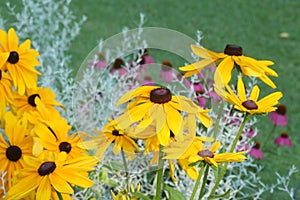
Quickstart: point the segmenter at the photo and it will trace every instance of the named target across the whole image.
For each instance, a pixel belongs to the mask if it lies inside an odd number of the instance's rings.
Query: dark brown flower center
[[[12,53],[11,51],[7,61],[12,64],[14,64],[18,62],[19,60],[19,56],[17,52],[16,51],[12,51]]]
[[[59,146],[59,148],[60,152],[65,151],[63,152],[69,153],[71,151],[72,147],[70,143],[66,142],[61,142]]]
[[[283,104],[281,104],[277,107],[276,112],[281,115],[285,115],[287,110],[285,105]]]
[[[13,146],[8,147],[6,150],[6,156],[10,161],[14,161],[14,162],[19,160],[21,158],[22,154],[22,150],[17,146],[11,145]]]
[[[117,136],[123,135],[121,134],[120,134],[118,130],[113,130],[112,133],[112,135]]]
[[[53,172],[55,170],[56,166],[55,162],[45,162],[41,164],[38,170],[38,172],[40,176],[44,176],[49,174]]]
[[[36,97],[40,98],[39,94],[34,94],[28,97],[28,102],[31,106],[36,107],[35,100]]]
[[[116,59],[115,60],[113,66],[114,69],[119,69],[123,67],[121,66],[125,66],[125,62],[122,60],[124,59],[118,58]]]
[[[252,100],[248,100],[242,103],[242,104],[245,108],[249,110],[253,110],[258,109],[258,107],[256,103],[254,103],[256,102]]]
[[[241,56],[243,53],[242,47],[235,45],[233,45],[227,44],[224,50],[224,54],[226,54],[232,56]]]
[[[169,89],[165,88],[159,88],[152,90],[150,93],[150,100],[151,102],[160,104],[169,102],[172,98],[172,95]]]
[[[282,138],[288,138],[289,137],[287,132],[283,132],[281,135]]]
[[[214,154],[209,150],[202,150],[198,152],[198,155],[201,157],[205,158],[206,157],[213,158],[214,156]]]
[[[255,143],[253,147],[253,148],[258,149],[260,149],[260,143],[256,141],[255,142]]]
[[[162,71],[168,71],[174,66],[168,61],[163,61],[162,64],[161,68],[162,66]]]

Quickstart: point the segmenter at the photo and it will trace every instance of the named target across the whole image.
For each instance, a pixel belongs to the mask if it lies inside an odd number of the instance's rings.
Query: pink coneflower
[[[274,143],[277,145],[281,146],[286,145],[288,147],[292,146],[291,145],[291,139],[289,137],[287,132],[283,132],[282,134],[275,139]]]
[[[137,64],[141,66],[141,72],[144,76],[147,72],[147,69],[146,69],[149,64],[152,64],[156,62],[154,61],[153,56],[152,58],[149,54],[149,52],[147,48],[143,50],[143,55],[142,54],[141,59]],[[142,52],[142,50],[139,50],[139,54],[141,54]]]
[[[198,104],[201,108],[205,109],[206,107],[206,98],[202,96],[198,96],[197,98]]]
[[[164,79],[165,82],[172,82],[174,79],[174,72],[173,65],[168,61],[163,61],[161,66],[160,77]]]
[[[249,152],[250,156],[251,156],[257,159],[264,159],[264,156],[261,149],[260,148],[260,143],[256,141],[255,140],[255,145],[253,146]]]
[[[274,125],[281,126],[286,126],[288,122],[288,116],[287,118],[286,112],[287,110],[285,105],[284,104],[280,104],[277,108],[276,111],[271,112],[269,115],[269,117],[271,121]]]
[[[108,64],[105,59],[104,55],[100,52],[96,55],[98,56],[98,60],[97,61],[93,61],[89,63],[90,68],[91,67],[95,67],[99,69],[103,69],[109,66],[108,65]]]
[[[147,85],[154,86],[155,84],[152,80],[151,76],[147,75],[144,77],[143,83],[142,81],[142,85]]]
[[[115,60],[111,69],[110,72],[113,73],[117,72],[119,77],[120,77],[127,74],[128,72],[129,71],[125,68],[123,67],[125,67],[125,63],[123,59],[119,58],[115,59]]]
[[[193,83],[194,92],[197,94],[204,94],[205,92],[203,85],[201,82],[197,82]]]

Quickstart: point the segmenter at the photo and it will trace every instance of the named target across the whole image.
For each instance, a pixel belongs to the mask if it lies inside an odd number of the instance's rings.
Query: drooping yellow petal
[[[36,197],[36,199],[42,199],[40,200],[44,199],[47,200],[45,199],[50,199],[51,193],[51,184],[48,176],[44,176],[40,182],[39,186],[37,190]]]
[[[226,57],[222,62],[221,61],[217,68],[214,76],[214,80],[217,82],[218,82],[218,78],[219,80],[220,76],[222,81],[225,85],[230,82],[231,78],[231,74],[234,66],[234,62],[232,58],[229,56],[230,57]]]
[[[27,196],[29,194],[33,191],[38,187],[40,183],[41,177],[37,175],[33,176],[29,176],[22,178],[20,182],[19,182],[10,189],[6,195],[6,199],[9,200],[20,199]]]
[[[167,114],[166,116],[166,120],[169,127],[175,136],[177,136],[180,132],[182,135],[183,124],[182,115],[178,112],[180,111],[175,110],[168,104],[164,104],[164,109]]]
[[[159,141],[161,145],[165,146],[169,144],[170,134],[170,130],[166,122],[165,125],[162,127],[163,128],[158,131],[160,132],[157,132],[157,136]]]

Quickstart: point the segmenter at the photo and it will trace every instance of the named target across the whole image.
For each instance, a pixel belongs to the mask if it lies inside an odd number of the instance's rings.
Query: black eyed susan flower
[[[119,105],[124,103],[130,101],[124,114],[115,119],[121,128],[126,129],[135,123],[139,123],[139,127],[146,127],[154,122],[155,126],[155,132],[157,135],[161,145],[166,146],[169,141],[171,131],[179,140],[182,139],[183,121],[182,111],[194,119],[194,123],[196,123],[195,118],[196,117],[201,121],[204,126],[208,127],[212,124],[212,120],[208,115],[209,110],[203,110],[188,98],[183,96],[173,96],[170,90],[167,88],[159,86],[142,86],[131,91],[130,91],[120,98],[117,104]]]
[[[246,92],[244,82],[243,84],[242,77],[238,79],[237,89],[237,93],[236,95],[230,87],[230,86],[226,85],[227,92],[226,92],[222,89],[215,87],[215,91],[228,102],[234,105],[234,108],[240,111],[249,113],[250,114],[268,113],[273,111],[277,109],[276,105],[280,102],[277,101],[282,97],[282,93],[280,92],[275,92],[259,100],[258,99],[260,91],[259,86],[255,85],[252,90],[249,97],[246,96]]]
[[[13,173],[17,170],[24,168],[24,155],[32,155],[32,148],[33,142],[32,137],[28,136],[30,130],[27,129],[27,124],[25,119],[23,118],[19,120],[9,111],[5,116],[5,127],[4,132],[7,138],[7,142],[0,133],[0,171],[2,170],[7,172],[7,176],[8,186],[10,189]]]
[[[19,95],[18,93],[14,93],[13,95],[14,99],[14,108],[18,114],[22,114],[26,112],[35,111],[37,110],[37,105],[39,104],[43,104],[44,106],[48,111],[51,116],[56,118],[59,116],[59,112],[57,110],[55,106],[58,106],[64,108],[64,106],[60,103],[55,100],[55,94],[50,88],[46,88],[40,87],[35,90],[36,89],[28,89],[26,95]]]
[[[61,152],[58,154],[52,153],[43,153],[40,157],[26,156],[24,159],[26,165],[22,170],[18,171],[16,178],[16,182],[13,186],[8,192],[6,196],[6,200],[19,199],[23,198],[35,192],[35,199],[39,200],[43,200],[50,199],[52,192],[52,195],[54,190],[63,194],[73,194],[74,192],[71,186],[79,186],[85,188],[90,187],[95,183],[88,178],[88,172],[94,170],[94,166],[96,166],[97,161],[92,157],[88,156],[80,157],[72,159],[67,160],[67,156],[66,152]]]
[[[102,161],[103,155],[107,149],[110,145],[110,144],[114,143],[113,151],[114,155],[117,155],[122,149],[129,160],[133,160],[135,156],[135,151],[140,152],[139,148],[133,139],[129,136],[128,135],[124,129],[121,129],[115,120],[109,119],[109,123],[104,127],[102,131],[95,130],[95,131],[98,135],[89,140],[83,141],[83,146],[87,148],[88,149],[93,149],[97,148],[98,149],[95,156]]]
[[[220,78],[223,85],[228,84],[231,79],[231,74],[235,64],[244,76],[251,76],[258,77],[262,81],[271,87],[276,88],[275,84],[272,81],[268,76],[278,76],[275,71],[268,67],[269,66],[275,64],[271,61],[265,60],[256,60],[250,57],[244,56],[243,53],[242,47],[233,45],[227,45],[224,50],[224,53],[216,53],[199,46],[191,45],[192,50],[195,54],[204,59],[200,61],[187,66],[181,67],[179,69],[186,72],[184,76],[187,77],[197,74],[204,68],[214,65],[214,63],[219,63],[215,73],[215,82],[219,81]]]
[[[60,152],[66,152],[68,156],[68,159],[70,159],[82,156],[86,149],[80,147],[81,141],[78,133],[74,133],[69,136],[68,134],[71,128],[72,127],[67,124],[67,120],[63,118],[58,118],[50,122],[44,123],[39,123],[35,125],[33,129],[34,131],[34,135],[35,147],[34,154],[38,155],[43,148],[47,151],[55,152],[59,153]]]
[[[218,163],[229,162],[242,162],[247,158],[243,154],[247,152],[245,151],[234,153],[223,153],[217,154],[216,151],[220,148],[221,144],[219,141],[213,143],[208,150],[203,143],[203,138],[194,137],[191,144],[190,141],[192,141],[189,139],[185,142],[180,142],[176,141],[172,143],[164,149],[166,155],[163,159],[178,159],[181,164],[181,166],[185,167],[192,163],[199,161],[203,161],[216,167],[218,167]],[[192,174],[197,175],[191,171],[188,175],[193,179],[197,178],[196,176],[192,176]],[[187,144],[191,145],[186,146]],[[181,147],[181,149],[178,148]],[[184,149],[184,151],[181,150]]]
[[[28,88],[36,89],[37,85],[37,79],[40,74],[34,67],[39,65],[37,58],[40,54],[35,50],[30,48],[30,40],[26,40],[26,41],[19,45],[18,37],[15,32],[14,28],[10,28],[7,34],[4,30],[0,30],[0,51],[1,57],[0,64],[1,64],[0,68],[3,70],[7,70],[13,82],[14,88],[18,89],[18,94],[23,95]]]

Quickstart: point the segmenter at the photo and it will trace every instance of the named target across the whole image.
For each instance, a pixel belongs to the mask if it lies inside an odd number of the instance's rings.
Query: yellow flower
[[[27,124],[24,118],[19,120],[9,111],[5,116],[5,127],[4,132],[7,137],[7,143],[3,137],[0,133],[0,170],[7,171],[7,175],[6,175],[8,183],[8,187],[11,188],[11,179],[13,175],[14,171],[20,169],[24,167],[24,155],[32,155],[32,150],[33,142],[32,137],[28,136],[30,130],[27,129]]]
[[[171,131],[179,140],[182,138],[183,120],[182,111],[193,118],[197,117],[202,122],[204,126],[208,127],[212,124],[212,120],[207,114],[210,110],[203,110],[188,98],[183,96],[173,96],[170,90],[164,87],[158,86],[142,86],[129,92],[122,96],[117,103],[119,105],[124,103],[130,101],[124,114],[115,119],[121,128],[125,129],[138,122],[140,131],[144,128],[153,123],[155,124],[155,134],[156,132],[161,145],[166,146],[169,141]],[[195,119],[193,123],[197,123]]]
[[[46,88],[40,87],[36,89],[28,89],[26,95],[19,95],[18,93],[14,93],[14,106],[18,114],[22,114],[26,112],[35,111],[37,110],[37,105],[42,104],[44,104],[44,107],[48,110],[51,117],[57,117],[59,116],[59,112],[57,111],[55,106],[59,106],[63,108],[65,107],[60,103],[55,100],[55,94],[50,88]]]
[[[183,71],[187,71],[184,76],[187,77],[197,74],[204,68],[214,65],[214,63],[219,63],[215,73],[215,82],[219,82],[219,78],[223,85],[225,85],[229,83],[231,79],[231,74],[234,67],[236,64],[243,75],[250,76],[258,77],[262,81],[271,87],[276,88],[275,84],[272,81],[268,76],[278,76],[275,71],[268,67],[269,66],[275,64],[271,61],[265,60],[256,60],[250,57],[244,56],[242,50],[240,46],[231,45],[227,45],[223,53],[216,53],[199,46],[191,45],[192,50],[195,54],[204,59],[200,61],[186,66],[178,68]]]
[[[0,106],[0,119],[2,119],[4,114],[5,114],[7,109],[7,105],[12,103],[12,83],[11,79],[4,71],[0,70]]]
[[[275,92],[259,100],[258,99],[260,91],[259,86],[255,85],[252,90],[249,97],[247,98],[244,84],[241,77],[238,79],[237,90],[237,96],[227,84],[226,88],[228,92],[225,92],[222,88],[216,87],[215,86],[215,91],[228,102],[234,105],[234,108],[243,112],[247,112],[251,114],[268,113],[276,110],[278,108],[274,105],[276,105],[280,102],[277,101],[282,97],[282,93],[280,92]]]
[[[209,149],[206,149],[205,145],[203,144],[203,140],[197,137],[196,136],[190,146],[186,148],[186,143],[182,143],[176,142],[170,144],[170,146],[166,147],[164,151],[167,155],[163,158],[166,159],[179,159],[181,163],[181,165],[185,167],[192,163],[199,161],[205,161],[206,163],[214,165],[216,167],[218,167],[218,163],[227,162],[241,162],[243,161],[247,158],[243,155],[246,151],[239,152],[235,153],[219,153],[221,154],[214,153],[220,148],[221,144],[219,141],[213,143]],[[182,150],[178,150],[179,146],[186,149],[183,153]],[[192,178],[196,180],[196,174],[195,172]]]
[[[104,127],[103,131],[94,130],[96,131],[93,131],[99,135],[95,137],[94,137],[89,140],[83,141],[83,146],[87,148],[88,149],[93,149],[97,148],[96,157],[102,160],[103,156],[103,155],[112,142],[113,144],[114,142],[113,152],[116,156],[122,150],[123,150],[129,160],[133,160],[135,156],[135,150],[140,153],[140,150],[135,141],[128,136],[124,130],[120,128],[115,120],[113,120],[109,119],[109,123]]]
[[[6,196],[6,200],[19,199],[27,196],[33,192],[35,193],[35,199],[40,200],[45,200],[50,199],[53,190],[57,191],[63,194],[73,194],[74,192],[71,186],[79,186],[84,188],[91,187],[94,183],[88,177],[88,171],[93,171],[97,161],[92,157],[87,156],[75,158],[70,160],[66,160],[67,156],[66,152],[62,152],[58,154],[52,153],[46,153],[39,157],[26,156],[24,159],[26,164],[25,168],[17,172],[16,179],[16,183],[8,192]]]
[[[175,140],[166,147],[164,148],[163,152],[167,155],[163,158],[166,159],[171,160],[176,159],[176,160],[179,165],[186,173],[189,177],[195,180],[197,179],[198,175],[198,171],[196,167],[194,166],[189,166],[190,163],[185,160],[189,157],[189,149],[196,145],[202,145],[204,141],[209,142],[213,141],[215,139],[211,138],[195,136],[195,134],[184,134],[184,140],[179,142]],[[171,175],[174,174],[173,170],[175,170],[171,167],[170,169],[171,173]]]
[[[138,200],[138,197],[137,197],[133,195],[129,195],[128,191],[126,190],[121,190],[119,193],[115,194],[114,193],[112,190],[111,193],[113,200]],[[138,184],[136,192],[134,186],[135,185],[131,184],[130,188],[131,192],[130,190],[131,193],[138,192],[140,192],[140,184]]]
[[[39,65],[37,58],[40,54],[35,50],[30,48],[30,40],[27,40],[19,46],[18,43],[18,37],[15,32],[14,28],[10,28],[7,34],[4,30],[0,30],[0,65],[0,70],[7,70],[12,79],[14,88],[18,89],[19,94],[23,95],[28,88],[36,89],[37,85],[37,76],[41,74],[37,71],[36,71],[34,67]]]
[[[34,154],[38,156],[43,148],[49,151],[58,153],[63,151],[67,153],[69,159],[75,158],[77,157],[84,156],[83,154],[86,150],[80,147],[81,141],[78,133],[74,133],[69,136],[69,132],[72,127],[67,124],[67,120],[63,118],[59,118],[47,123],[48,124],[40,123],[35,125],[33,129],[34,131],[34,137],[35,145]]]

